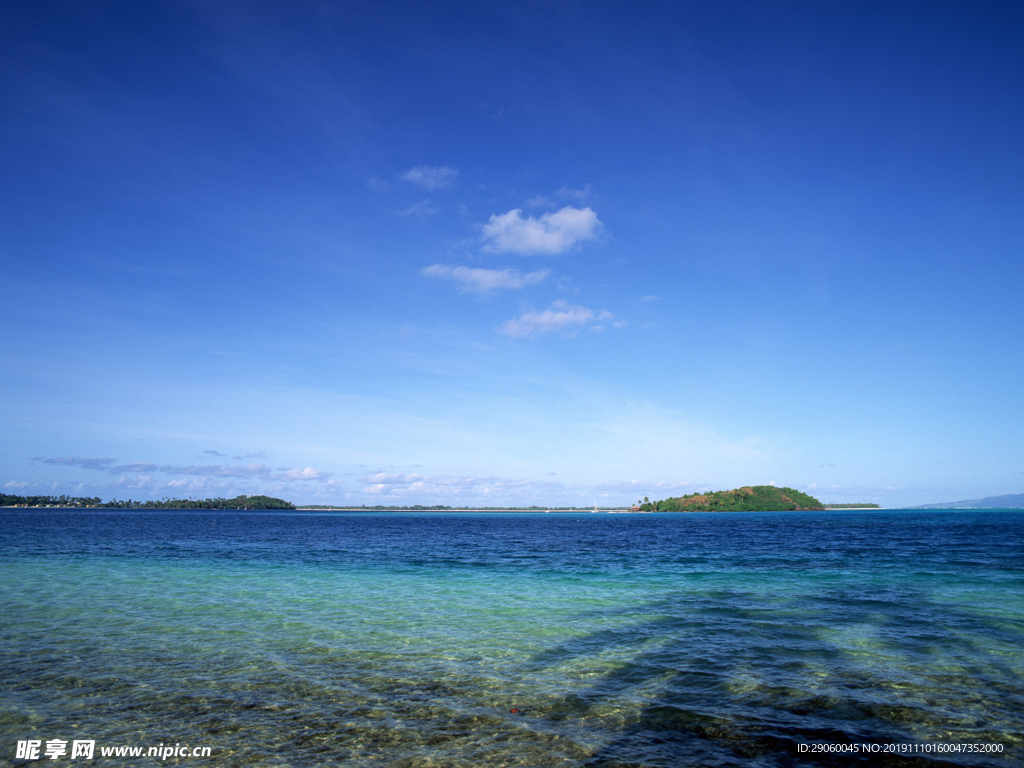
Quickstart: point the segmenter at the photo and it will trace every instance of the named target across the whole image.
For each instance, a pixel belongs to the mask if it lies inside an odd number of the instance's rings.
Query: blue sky
[[[770,482],[799,488],[826,500],[904,505],[1024,491],[1024,314],[1024,149],[1024,8],[1018,3],[455,3],[185,2],[172,4],[15,2],[0,10],[2,324],[0,328],[0,486],[8,493],[64,493],[135,499],[270,493],[304,504],[592,505]]]

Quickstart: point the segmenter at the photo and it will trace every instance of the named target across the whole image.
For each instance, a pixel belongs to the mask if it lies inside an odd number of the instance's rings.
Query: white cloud
[[[423,217],[432,216],[440,211],[440,206],[428,199],[425,199],[405,209],[398,211],[399,215],[408,216],[413,215]]]
[[[192,493],[208,495],[215,494],[232,495],[247,491],[252,496],[252,489],[241,489],[230,480],[224,479],[216,480],[206,477],[194,477],[168,481],[158,488],[168,489],[175,494],[179,494],[185,491]],[[268,490],[262,487],[261,492]]]
[[[288,470],[284,470],[282,474],[271,475],[269,479],[282,480],[296,480],[307,481],[311,480],[324,481],[330,478],[331,474],[311,467],[306,467],[301,469],[297,468]]]
[[[458,171],[448,166],[416,166],[403,175],[403,179],[428,190],[437,190],[451,188],[458,178]]]
[[[490,269],[459,266],[454,267],[440,264],[434,264],[420,270],[419,274],[425,277],[454,281],[459,291],[484,294],[503,289],[513,290],[540,283],[551,273],[546,269],[523,273],[513,269]]]
[[[593,486],[595,490],[610,491],[627,495],[649,495],[656,494],[667,496],[673,493],[680,494],[684,492],[693,492],[697,489],[698,485],[692,482],[676,482],[663,480],[655,481],[639,481],[633,479],[626,481],[601,483]]]
[[[393,473],[378,472],[364,477],[360,479],[363,484],[374,486],[406,486],[420,482],[425,479],[424,476],[417,474]]]
[[[85,469],[98,470],[107,470],[115,463],[116,459],[112,458],[88,458],[74,457],[66,458],[62,457],[48,458],[36,457],[32,461],[42,461],[43,463],[59,465],[78,466]]]
[[[157,469],[157,465],[146,462],[137,462],[128,464],[111,467],[108,471],[113,474],[118,474],[127,472],[134,473],[141,473],[153,471]]]
[[[114,482],[114,486],[122,490],[151,490],[151,475],[141,474],[131,478],[122,475]]]
[[[418,474],[392,473],[379,472],[359,479],[364,484],[363,493],[396,497],[412,497],[420,503],[429,499],[441,499],[445,503],[485,503],[496,506],[507,504],[499,499],[506,499],[510,495],[548,497],[563,490],[564,486],[559,482],[493,477],[453,476],[426,476]]]
[[[597,321],[589,328],[596,333],[604,330],[603,322],[613,321],[614,317],[612,313],[604,311],[597,313],[587,307],[570,304],[562,300],[557,300],[547,309],[540,312],[532,310],[524,312],[518,317],[505,322],[501,327],[501,332],[513,338],[517,338],[559,332],[574,335],[579,329],[592,321]],[[616,327],[622,327],[622,320],[612,323]]]
[[[311,467],[274,470],[263,463],[252,463],[245,465],[190,465],[186,466],[168,465],[159,466],[145,462],[134,463],[111,467],[109,471],[115,474],[158,471],[170,475],[188,475],[203,478],[259,478],[264,480],[287,481],[295,480],[302,481],[314,480],[323,481],[329,478],[332,474]]]
[[[255,477],[267,475],[271,472],[271,468],[261,463],[253,463],[248,465],[240,466],[218,465],[198,465],[182,466],[165,465],[158,467],[161,472],[174,475],[190,475],[224,477]]]
[[[658,301],[661,297],[654,295],[643,295],[638,299],[642,303],[648,303]]]
[[[559,189],[555,194],[562,198],[569,198],[581,201],[586,199],[592,195],[592,189],[590,184],[587,184],[581,189],[564,186]]]
[[[491,252],[503,253],[508,252],[524,254],[560,254],[585,241],[596,239],[604,229],[595,212],[588,207],[583,209],[567,206],[556,212],[543,214],[539,218],[532,216],[524,218],[521,209],[515,209],[503,214],[491,216],[483,228],[484,249]]]
[[[173,476],[191,476],[193,480],[171,480],[166,483],[170,487],[187,487],[194,490],[208,487],[229,488],[236,479],[277,483],[279,488],[284,488],[295,482],[303,483],[313,481],[323,483],[329,480],[331,473],[311,467],[282,468],[274,469],[266,464],[257,462],[241,465],[218,464],[212,465],[159,465],[149,462],[134,462],[116,465],[113,458],[48,458],[36,457],[36,461],[52,464],[67,465],[108,472],[121,477],[114,483],[117,488],[139,490],[149,488],[153,479],[150,473],[157,472]],[[205,454],[224,455],[208,449]],[[246,457],[262,457],[262,454],[250,454]]]

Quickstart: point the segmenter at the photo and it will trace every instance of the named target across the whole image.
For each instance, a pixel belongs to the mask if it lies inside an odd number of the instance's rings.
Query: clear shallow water
[[[96,739],[98,764],[203,764],[221,766],[595,766],[1024,765],[1024,514],[1013,511],[771,513],[631,515],[559,514],[404,515],[2,510],[0,527],[0,763],[13,757],[18,739]],[[1001,743],[1002,755],[820,755],[798,751],[808,743]],[[213,758],[99,758],[100,745],[154,746],[160,743],[212,746]]]

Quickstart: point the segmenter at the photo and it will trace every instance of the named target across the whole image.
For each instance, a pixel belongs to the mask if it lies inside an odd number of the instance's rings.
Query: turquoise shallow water
[[[97,764],[201,764],[223,766],[585,766],[1024,765],[1024,514],[1012,511],[769,513],[637,515],[350,515],[26,510],[3,510],[0,540],[0,760],[23,765],[89,763],[65,757],[33,763],[14,759],[18,740],[95,739]],[[806,745],[965,745],[1000,744],[1001,753],[812,753]],[[101,758],[99,746],[210,745],[209,758]]]

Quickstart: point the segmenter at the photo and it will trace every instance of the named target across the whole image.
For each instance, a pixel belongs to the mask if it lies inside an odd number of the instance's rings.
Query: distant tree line
[[[55,496],[44,495],[20,496],[0,493],[0,506],[46,506],[79,507],[100,506],[101,500],[97,497],[72,497],[67,495]]]
[[[260,495],[249,496],[243,495],[230,499],[219,498],[198,500],[165,498],[157,501],[125,500],[113,499],[103,503],[98,497],[38,496],[20,496],[0,494],[0,506],[50,506],[73,507],[136,508],[201,509],[295,509],[294,504],[281,499]]]
[[[456,509],[450,506],[440,505],[383,506],[379,505],[372,506],[360,505],[351,505],[347,506],[341,505],[303,505],[301,509],[318,510],[357,510],[380,511],[442,511]]]
[[[875,503],[830,503],[824,505],[824,509],[840,509],[863,508],[880,508],[880,505]]]

